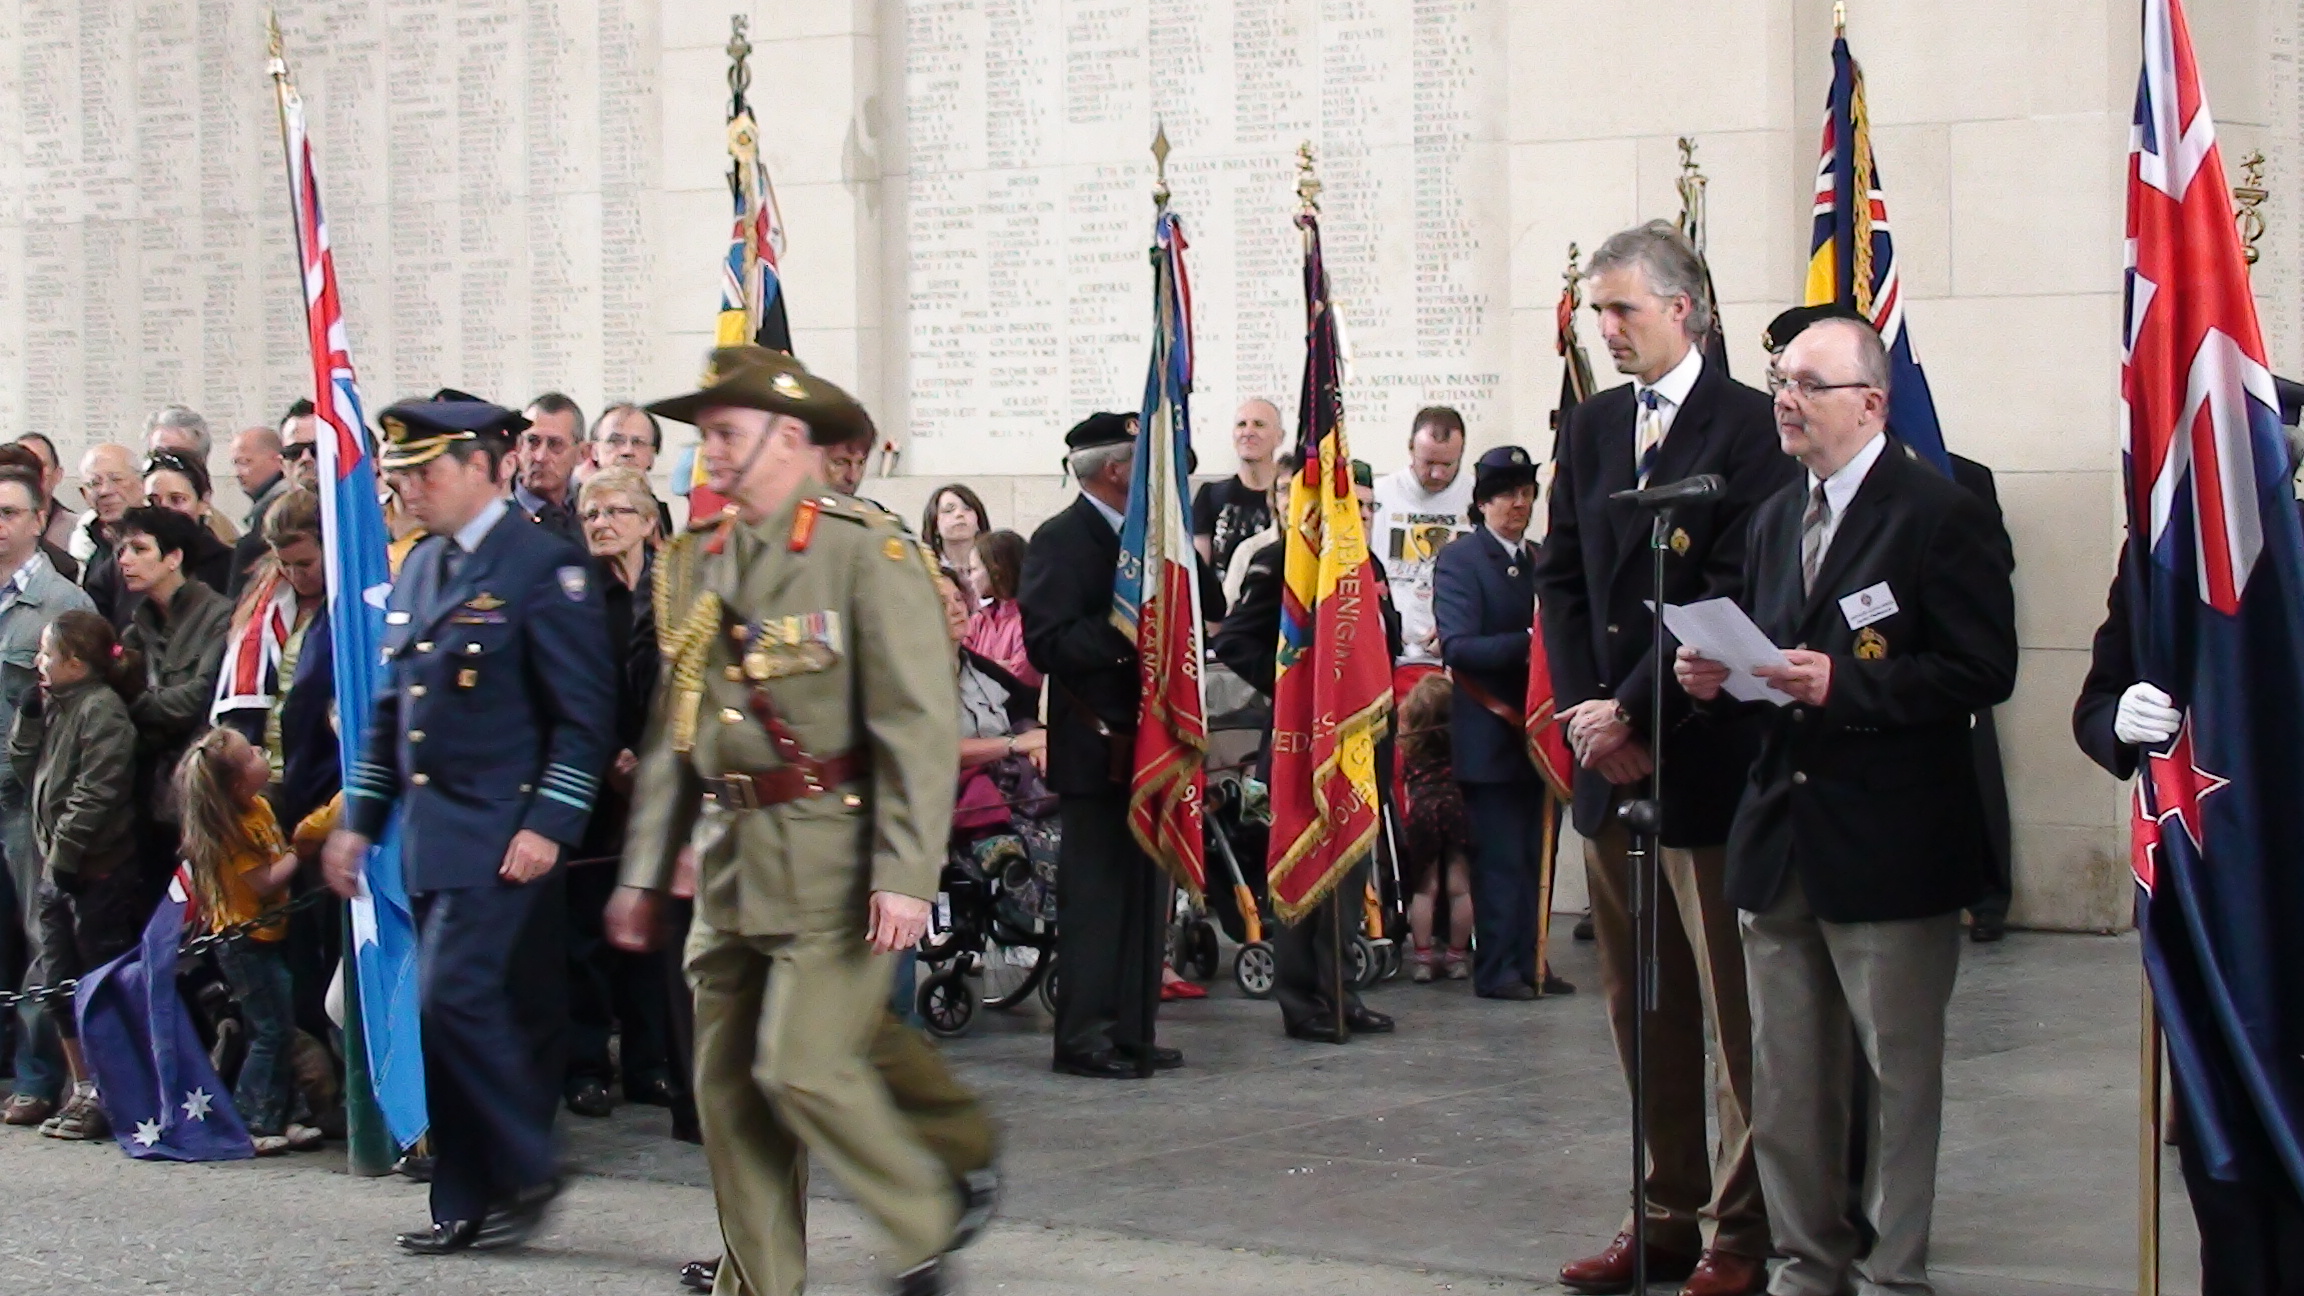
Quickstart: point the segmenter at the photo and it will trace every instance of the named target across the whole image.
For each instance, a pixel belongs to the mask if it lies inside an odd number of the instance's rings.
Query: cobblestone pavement
[[[1559,1262],[1605,1242],[1624,1201],[1627,1114],[1587,947],[1565,946],[1557,963],[1584,993],[1525,1006],[1476,1000],[1461,987],[1381,986],[1371,1002],[1401,1019],[1400,1033],[1339,1049],[1284,1040],[1273,1009],[1220,986],[1211,1000],[1164,1009],[1163,1038],[1187,1051],[1188,1067],[1140,1085],[1050,1075],[1044,1019],[992,1015],[950,1052],[1005,1120],[1010,1194],[1001,1224],[965,1258],[975,1296],[1117,1296],[1303,1292],[1329,1296],[1546,1291]],[[525,1253],[428,1261],[394,1254],[389,1236],[425,1219],[420,1185],[347,1176],[337,1152],[211,1167],[133,1163],[108,1146],[67,1145],[0,1129],[0,1293],[370,1293],[677,1293],[676,1265],[712,1250],[716,1238],[700,1155],[666,1139],[660,1110],[623,1107],[608,1121],[562,1120],[575,1179],[556,1221]],[[1999,947],[1970,947],[1956,994],[1933,1262],[1943,1296],[2106,1296],[2135,1290],[2136,950],[2132,939],[2018,935]],[[812,1292],[860,1296],[880,1290],[871,1229],[822,1177],[811,1215]],[[2167,1221],[2171,1296],[2198,1290],[2188,1218],[2170,1161]]]

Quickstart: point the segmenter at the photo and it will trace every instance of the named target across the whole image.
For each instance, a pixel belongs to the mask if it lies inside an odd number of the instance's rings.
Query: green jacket
[[[683,844],[694,844],[698,859],[697,918],[716,929],[746,936],[862,929],[869,892],[883,890],[925,899],[936,895],[958,774],[959,703],[942,607],[921,551],[891,514],[810,480],[777,514],[754,526],[731,520],[714,536],[682,536],[657,562],[658,634],[666,659],[643,748],[620,882],[663,891]],[[753,709],[743,647],[730,631],[762,625],[798,633],[802,642],[774,652],[774,676],[760,685],[807,755],[824,761],[849,752],[869,763],[869,773],[847,785],[780,805],[744,811],[704,800],[705,780],[729,773],[757,773],[784,765]],[[693,745],[679,749],[692,716]]]
[[[187,578],[170,600],[167,617],[161,618],[149,597],[138,601],[121,636],[122,646],[142,654],[148,681],[146,690],[130,706],[146,774],[151,780],[151,810],[158,822],[173,823],[179,820],[174,787],[175,768],[192,741],[210,726],[210,715],[233,612],[233,603],[199,580]]]
[[[101,876],[132,860],[133,782],[137,736],[126,704],[111,686],[94,677],[49,693],[44,705],[33,705],[35,695],[28,695],[10,730],[9,759],[18,781],[30,787],[34,842],[49,871]]]

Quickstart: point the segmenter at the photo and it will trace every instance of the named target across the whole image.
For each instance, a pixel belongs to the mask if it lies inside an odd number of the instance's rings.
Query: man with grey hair
[[[1644,1106],[1652,1143],[1646,1189],[1649,1276],[1686,1283],[1685,1296],[1743,1296],[1764,1286],[1771,1236],[1750,1142],[1751,1028],[1735,909],[1724,900],[1725,842],[1756,742],[1751,723],[1679,724],[1684,701],[1669,693],[1661,721],[1650,712],[1658,664],[1650,653],[1655,562],[1662,561],[1665,600],[1677,604],[1737,594],[1748,518],[1756,505],[1792,478],[1796,466],[1778,450],[1766,397],[1706,362],[1699,345],[1712,322],[1702,263],[1670,224],[1654,221],[1611,236],[1592,257],[1587,293],[1615,366],[1634,381],[1578,404],[1557,436],[1547,538],[1537,568],[1540,619],[1557,699],[1577,761],[1572,810],[1585,855],[1604,997],[1625,1074],[1632,1077],[1634,1032],[1645,1028]],[[1657,995],[1644,1020],[1634,990],[1638,948],[1631,910],[1633,881],[1619,804],[1647,795],[1659,761],[1664,775]],[[1666,483],[1712,473],[1726,480],[1721,494],[1675,508],[1661,559],[1650,546],[1650,515],[1610,500],[1615,491]],[[1635,1258],[1630,1218],[1608,1249],[1563,1267],[1560,1280],[1573,1292],[1631,1291]],[[1716,1155],[1708,1152],[1707,1103],[1720,1136]]]
[[[1971,716],[2010,697],[2019,665],[2009,540],[1981,498],[1938,472],[1887,431],[1889,371],[1879,336],[1862,321],[1835,317],[1811,324],[1787,344],[1770,375],[1779,444],[1806,471],[1761,504],[1750,522],[1737,601],[1782,653],[1782,664],[1758,670],[1785,704],[1722,699],[1728,668],[1680,647],[1674,675],[1709,723],[1752,721],[1761,740],[1728,840],[1725,897],[1739,909],[1752,1010],[1752,1141],[1782,1264],[1769,1290],[1782,1296],[1932,1292],[1927,1266],[1941,1129],[1946,1013],[1959,963],[1961,909],[1981,897],[1991,866],[1971,744]],[[1865,1252],[1850,1225],[1849,1130],[1854,1119],[1866,1134],[1862,1208],[1877,1237]],[[1871,1084],[1868,1103],[1853,1095],[1859,1073]]]
[[[146,452],[173,451],[191,457],[204,468],[208,467],[212,446],[212,436],[206,421],[199,413],[182,404],[170,404],[151,415],[146,424]]]
[[[1053,1069],[1069,1075],[1113,1079],[1137,1078],[1182,1064],[1181,1053],[1155,1045],[1153,1022],[1160,988],[1164,923],[1159,875],[1128,827],[1128,775],[1138,714],[1138,651],[1110,620],[1114,583],[1133,467],[1137,417],[1103,412],[1081,422],[1066,437],[1067,461],[1082,491],[1071,505],[1039,527],[1027,547],[1018,594],[1028,658],[1049,678],[1047,780],[1059,797],[1062,830],[1058,882],[1058,980]]]

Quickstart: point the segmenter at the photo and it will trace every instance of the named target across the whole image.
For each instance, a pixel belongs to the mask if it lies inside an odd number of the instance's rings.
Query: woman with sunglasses
[[[220,594],[232,595],[235,586],[234,545],[238,538],[237,530],[212,507],[212,483],[205,466],[181,452],[162,450],[149,455],[143,472],[147,503],[185,515],[202,524],[191,549],[185,553],[184,571]]]

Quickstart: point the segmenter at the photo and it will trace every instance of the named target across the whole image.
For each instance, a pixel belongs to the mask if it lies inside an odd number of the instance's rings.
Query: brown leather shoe
[[[1633,1237],[1628,1233],[1620,1233],[1605,1250],[1598,1254],[1564,1265],[1558,1279],[1569,1290],[1588,1296],[1611,1296],[1632,1291],[1634,1268]],[[1652,1282],[1676,1282],[1688,1278],[1697,1267],[1697,1257],[1664,1250],[1651,1244],[1647,1252],[1647,1278]]]
[[[1765,1262],[1759,1259],[1717,1250],[1705,1250],[1680,1292],[1680,1296],[1756,1296],[1766,1290],[1768,1278]]]

